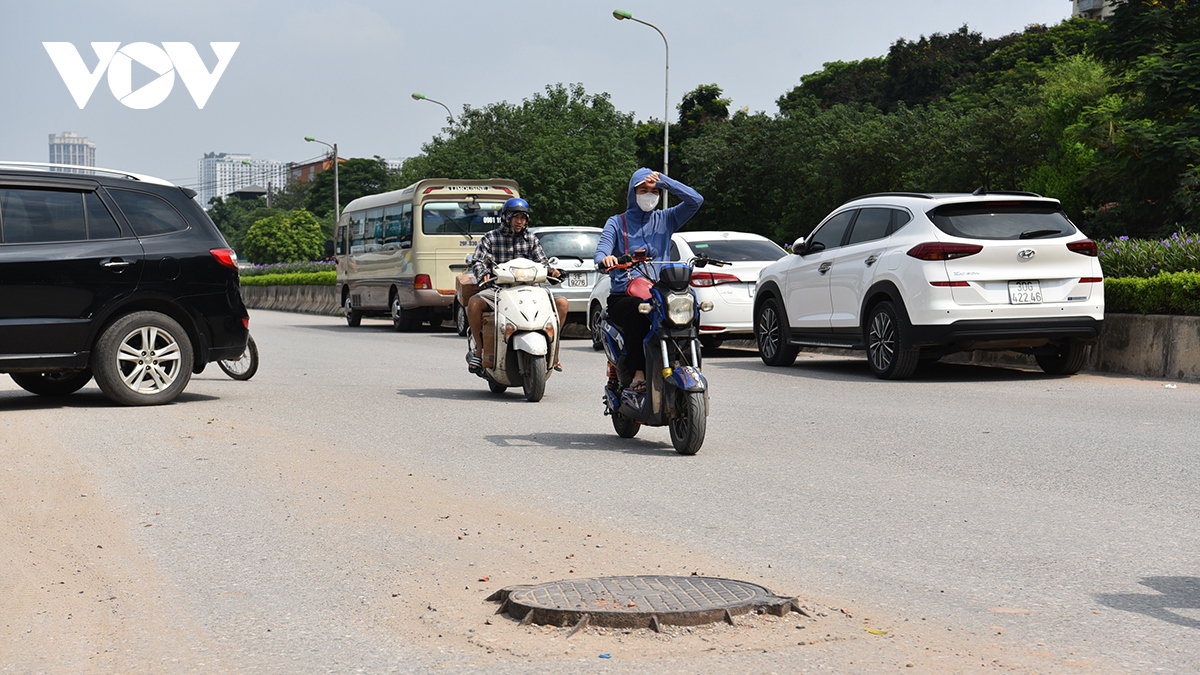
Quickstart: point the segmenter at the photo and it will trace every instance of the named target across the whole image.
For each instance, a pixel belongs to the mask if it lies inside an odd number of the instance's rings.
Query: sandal
[[[634,392],[639,393],[645,393],[647,388],[646,385],[646,380],[637,380],[630,383],[629,389]]]
[[[553,370],[557,372],[563,372],[563,368],[560,361],[559,363],[557,363],[553,366]]]
[[[483,370],[482,361],[481,357],[473,353],[468,355],[467,360],[469,372],[473,374],[480,374]]]

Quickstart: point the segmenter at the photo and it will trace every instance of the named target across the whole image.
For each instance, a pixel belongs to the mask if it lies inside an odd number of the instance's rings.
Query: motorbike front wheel
[[[528,402],[537,402],[541,400],[544,394],[547,374],[545,355],[532,355],[521,353],[524,368],[523,381],[523,389]]]
[[[259,359],[257,347],[252,336],[248,336],[246,348],[238,358],[218,361],[219,368],[232,379],[241,381],[248,380],[253,377],[258,368]]]
[[[679,391],[676,396],[676,408],[677,416],[670,420],[669,427],[672,444],[678,453],[684,455],[693,455],[697,453],[703,443],[706,431],[706,424],[707,412],[704,392],[687,392]]]

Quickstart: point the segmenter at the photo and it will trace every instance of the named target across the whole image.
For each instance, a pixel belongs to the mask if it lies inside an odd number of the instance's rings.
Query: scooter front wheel
[[[246,348],[238,358],[218,361],[219,368],[227,375],[233,379],[242,381],[251,379],[257,371],[259,360],[258,352],[253,336],[248,336]]]
[[[681,392],[677,392],[677,416],[670,421],[669,427],[672,444],[678,453],[684,455],[693,455],[697,453],[703,443],[706,431],[706,423],[707,413],[705,396],[704,392]]]
[[[528,402],[537,402],[542,399],[545,389],[547,372],[545,355],[536,355],[522,354],[525,370],[523,377],[523,390]]]

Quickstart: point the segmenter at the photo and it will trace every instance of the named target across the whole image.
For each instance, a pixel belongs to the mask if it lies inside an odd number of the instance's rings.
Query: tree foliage
[[[627,182],[635,167],[633,116],[617,111],[606,94],[588,94],[581,85],[557,85],[550,86],[517,104],[502,102],[479,108],[466,107],[456,124],[423,146],[423,153],[406,160],[395,183],[402,186],[430,177],[459,178],[511,178],[518,182],[523,197],[531,203],[533,225],[601,225],[610,214],[624,209]]]
[[[267,207],[267,201],[263,196],[252,199],[242,199],[235,197],[215,197],[210,200],[209,216],[218,227],[229,245],[236,250],[240,250],[244,236],[254,221],[280,213],[281,209]]]
[[[242,255],[251,262],[261,264],[315,260],[321,257],[325,240],[319,221],[309,212],[302,209],[277,214],[255,221],[246,232],[242,242]]]

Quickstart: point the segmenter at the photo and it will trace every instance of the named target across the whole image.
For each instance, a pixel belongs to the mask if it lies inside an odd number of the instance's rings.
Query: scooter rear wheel
[[[507,390],[507,386],[500,383],[488,374],[486,378],[489,388],[492,393],[499,394],[503,393]]]
[[[631,418],[624,415],[614,410],[611,414],[614,429],[619,436],[627,439],[635,437],[639,430],[641,425]]]
[[[704,392],[677,392],[677,406],[678,416],[670,421],[669,428],[673,446],[680,455],[693,455],[697,453],[703,443],[706,431],[706,424],[707,412]]]

